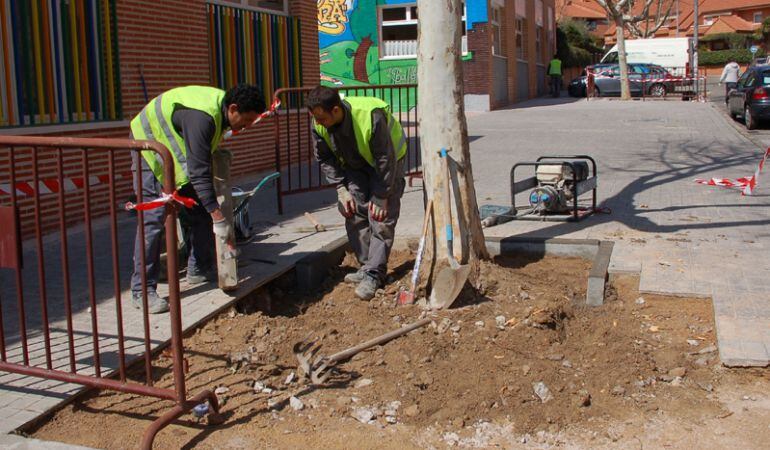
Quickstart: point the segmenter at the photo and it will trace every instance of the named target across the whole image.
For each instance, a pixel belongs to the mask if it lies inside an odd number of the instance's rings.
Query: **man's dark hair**
[[[236,105],[239,113],[245,113],[252,112],[261,113],[265,111],[266,105],[261,91],[257,86],[249,84],[241,83],[229,89],[224,96],[223,102],[226,107],[232,104]]]
[[[342,105],[340,97],[337,91],[328,87],[318,85],[309,92],[309,93],[304,104],[311,110],[315,108],[320,107],[327,112],[331,112],[334,107],[337,106],[341,107]]]

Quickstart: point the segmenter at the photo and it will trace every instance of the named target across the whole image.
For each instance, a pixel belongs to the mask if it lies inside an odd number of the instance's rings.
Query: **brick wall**
[[[472,59],[463,62],[464,94],[476,94],[485,95],[489,94],[491,69],[491,44],[490,37],[488,33],[488,24],[484,23],[482,24],[474,24],[472,29],[467,31],[467,39],[468,51],[472,53]]]
[[[116,15],[120,64],[121,95],[124,119],[131,120],[146,103],[140,72],[141,67],[149,100],[170,88],[192,84],[210,85],[210,73],[206,5],[205,0],[122,0],[117,3]],[[223,145],[234,152],[232,174],[236,181],[255,178],[258,173],[275,168],[274,123],[269,119]],[[318,39],[316,3],[305,0],[290,0],[290,14],[301,19],[303,86],[311,86],[319,83]],[[18,134],[31,134],[57,136],[115,138],[128,138],[127,123],[116,123],[115,127],[94,129],[81,125],[73,125],[71,131],[51,131],[28,129]],[[109,213],[108,189],[96,188],[91,202],[93,215],[104,215]],[[67,196],[71,211],[66,212],[68,223],[82,221],[82,194],[74,193]],[[22,152],[16,165],[19,181],[31,181],[30,155]],[[32,199],[19,197],[24,230],[30,230],[32,225]],[[65,176],[79,176],[83,166],[77,157],[65,163]],[[118,201],[124,202],[132,192],[130,182],[122,181],[115,186]],[[102,175],[107,173],[106,159],[95,158],[89,165],[92,175]],[[7,152],[0,152],[0,184],[6,181],[9,166]],[[54,155],[44,156],[41,177],[56,177],[55,164],[46,161]],[[116,171],[123,172],[130,168],[129,151],[116,157]],[[58,208],[58,196],[46,195],[41,206],[44,211],[52,211]],[[56,228],[58,217],[54,214],[47,214],[43,219],[43,229],[50,230]]]

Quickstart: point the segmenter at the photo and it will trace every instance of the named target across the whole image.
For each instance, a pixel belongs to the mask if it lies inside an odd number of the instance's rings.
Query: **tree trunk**
[[[627,60],[625,46],[625,42],[624,31],[625,29],[622,17],[616,17],[615,19],[618,51],[618,58],[620,73],[621,95],[621,100],[631,100],[629,85]]]
[[[464,110],[462,70],[460,62],[462,0],[418,0],[418,10],[431,12],[420,16],[418,56],[418,94],[420,110],[419,124],[424,181],[428,198],[433,199],[433,218],[431,230],[435,243],[432,262],[440,264],[447,259],[447,244],[444,231],[445,227],[444,183],[449,183],[453,194],[450,202],[455,236],[453,253],[461,264],[470,263],[477,268],[479,259],[488,257],[479,215],[472,171]],[[452,176],[449,180],[438,153],[441,148],[449,149],[449,159]],[[431,282],[436,273],[435,269],[430,278]]]

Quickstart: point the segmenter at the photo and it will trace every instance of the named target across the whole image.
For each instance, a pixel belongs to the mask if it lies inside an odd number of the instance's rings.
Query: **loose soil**
[[[340,267],[334,267],[320,292],[310,296],[295,294],[291,278],[281,279],[185,338],[189,393],[220,387],[225,423],[214,427],[187,416],[159,433],[154,448],[390,448],[395,449],[460,447],[545,448],[556,445],[571,448],[759,448],[770,439],[770,378],[766,370],[728,370],[719,365],[710,300],[639,295],[635,277],[613,278],[604,306],[591,308],[584,305],[589,261],[573,258],[505,257],[481,264],[478,287],[466,287],[452,309],[431,314],[418,306],[394,307],[394,295],[407,282],[414,255],[406,250],[391,255],[391,282],[372,302],[359,301],[341,278],[353,269],[349,255]],[[110,392],[93,394],[69,405],[31,433],[36,438],[110,449],[136,448],[147,425],[173,405],[169,402]],[[298,378],[286,383],[298,367],[291,346],[311,333],[323,343],[322,353],[333,353],[427,316],[434,319],[430,325],[341,363],[326,386],[314,388]],[[172,386],[169,358],[156,358],[157,385]],[[254,305],[272,303],[270,315],[254,311]],[[293,395],[303,403],[297,411],[288,399]]]

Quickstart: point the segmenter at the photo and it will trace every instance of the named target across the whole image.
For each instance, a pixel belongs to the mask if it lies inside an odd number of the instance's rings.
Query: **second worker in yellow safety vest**
[[[387,272],[387,263],[394,239],[395,229],[400,213],[401,200],[404,190],[405,159],[407,144],[401,125],[391,114],[389,105],[378,98],[366,97],[348,97],[343,101],[335,90],[319,85],[309,93],[306,103],[314,118],[314,135],[316,143],[316,158],[329,182],[337,183],[338,206],[341,213],[346,219],[346,229],[350,244],[361,266],[359,270],[346,276],[344,281],[357,284],[355,292],[359,298],[369,301],[385,283]]]

